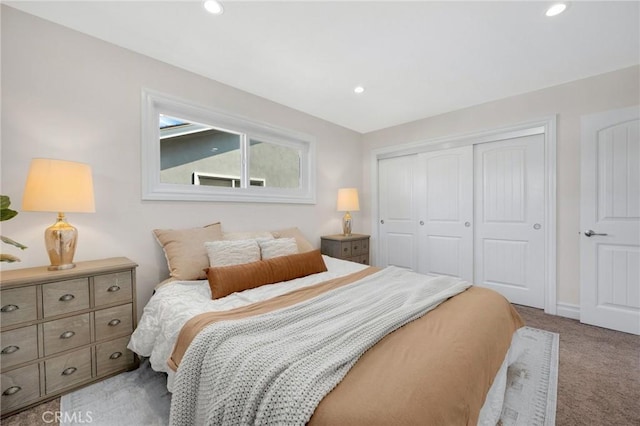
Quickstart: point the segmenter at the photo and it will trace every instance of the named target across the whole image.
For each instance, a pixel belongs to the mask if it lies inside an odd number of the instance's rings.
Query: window
[[[143,200],[192,200],[300,203],[315,203],[315,142],[310,136],[194,105],[154,92],[143,90]]]

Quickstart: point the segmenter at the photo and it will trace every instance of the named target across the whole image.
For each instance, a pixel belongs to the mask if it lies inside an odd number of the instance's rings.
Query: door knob
[[[533,226],[534,229],[537,230],[541,229],[541,224],[537,223],[536,222]]]
[[[384,224],[384,220],[380,220],[380,223],[383,224]]]
[[[467,221],[467,222],[464,223],[465,228],[466,227],[470,227],[471,225],[471,223]]]
[[[422,227],[424,225],[424,221],[420,221],[419,223]]]
[[[609,234],[605,233],[596,233],[592,230],[589,230],[584,233],[584,234],[586,237],[597,236],[606,236]]]

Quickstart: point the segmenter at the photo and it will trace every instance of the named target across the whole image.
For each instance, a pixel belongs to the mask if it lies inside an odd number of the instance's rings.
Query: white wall
[[[138,263],[138,307],[140,313],[155,285],[168,275],[162,251],[151,234],[154,228],[186,228],[221,221],[225,230],[268,230],[297,225],[315,246],[319,246],[319,235],[340,232],[342,214],[335,211],[337,188],[344,186],[362,187],[361,136],[357,133],[258,97],[1,5],[2,35],[1,187],[0,192],[11,197],[13,207],[20,210],[23,189],[30,160],[34,157],[48,157],[89,163],[93,169],[96,200],[96,214],[67,214],[69,222],[79,229],[79,238],[76,261],[125,255]],[[143,86],[200,104],[231,111],[249,118],[313,135],[317,142],[317,205],[301,205],[195,202],[141,202],[141,143],[141,90]],[[47,265],[49,261],[44,249],[43,231],[55,221],[55,213],[21,212],[16,218],[2,223],[2,234],[29,246],[24,252],[3,244],[2,251],[20,256],[22,263],[0,265],[5,269]],[[355,224],[362,223],[355,213]]]
[[[340,213],[334,212],[337,187],[355,186],[361,188],[361,212],[354,213],[355,232],[370,232],[370,171],[371,151],[380,147],[502,127],[558,113],[558,199],[557,203],[558,301],[571,304],[579,304],[579,191],[580,115],[638,104],[640,89],[640,67],[634,67],[417,121],[362,135],[244,92],[28,15],[6,6],[1,6],[2,30],[1,193],[11,195],[13,206],[19,209],[29,161],[34,157],[49,157],[87,162],[93,166],[97,208],[96,214],[68,214],[69,221],[79,228],[80,238],[76,257],[78,261],[114,256],[127,256],[140,264],[138,271],[138,303],[141,308],[150,296],[153,286],[167,275],[162,253],[152,236],[151,229],[191,227],[221,220],[226,230],[262,230],[297,225],[316,246],[321,234],[340,232]],[[142,86],[203,104],[232,111],[250,118],[314,135],[318,143],[317,205],[243,204],[203,202],[141,202],[140,197],[140,91]],[[17,268],[49,264],[42,240],[42,231],[56,219],[53,213],[21,212],[17,218],[2,224],[2,233],[30,246],[24,253],[3,244],[2,250],[20,256],[23,261],[17,265],[1,264],[3,269]]]
[[[635,66],[613,72],[521,95],[467,108],[366,134],[363,136],[364,150],[363,157],[364,189],[363,200],[364,211],[369,212],[371,196],[370,167],[372,151],[382,147],[500,128],[557,114],[557,296],[559,303],[579,305],[579,270],[580,166],[580,115],[640,104],[640,67]],[[368,226],[366,233],[371,231],[371,217],[362,218]]]

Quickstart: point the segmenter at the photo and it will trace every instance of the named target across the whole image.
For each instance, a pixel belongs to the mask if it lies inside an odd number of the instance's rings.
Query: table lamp
[[[352,211],[359,211],[359,202],[357,188],[342,188],[338,190],[337,207],[337,211],[346,212],[343,218],[343,236],[350,236],[352,229],[352,219],[350,213]]]
[[[77,229],[66,222],[65,212],[95,212],[95,206],[91,167],[86,164],[68,161],[36,158],[32,159],[23,196],[22,211],[37,211],[58,212],[57,222],[45,230],[45,244],[51,263],[48,270],[61,270],[75,268],[73,261],[77,242]]]

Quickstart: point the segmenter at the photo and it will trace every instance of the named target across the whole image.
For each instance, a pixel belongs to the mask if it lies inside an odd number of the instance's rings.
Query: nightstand
[[[126,347],[137,322],[136,307],[135,272],[137,265],[127,258],[122,257],[76,263],[76,268],[50,272],[46,266],[0,272],[1,336],[0,363],[1,375],[1,415],[4,417],[121,372],[137,368],[139,360]]]
[[[348,237],[341,234],[335,235],[321,236],[321,253],[332,257],[369,265],[369,235],[357,234],[352,234]]]

